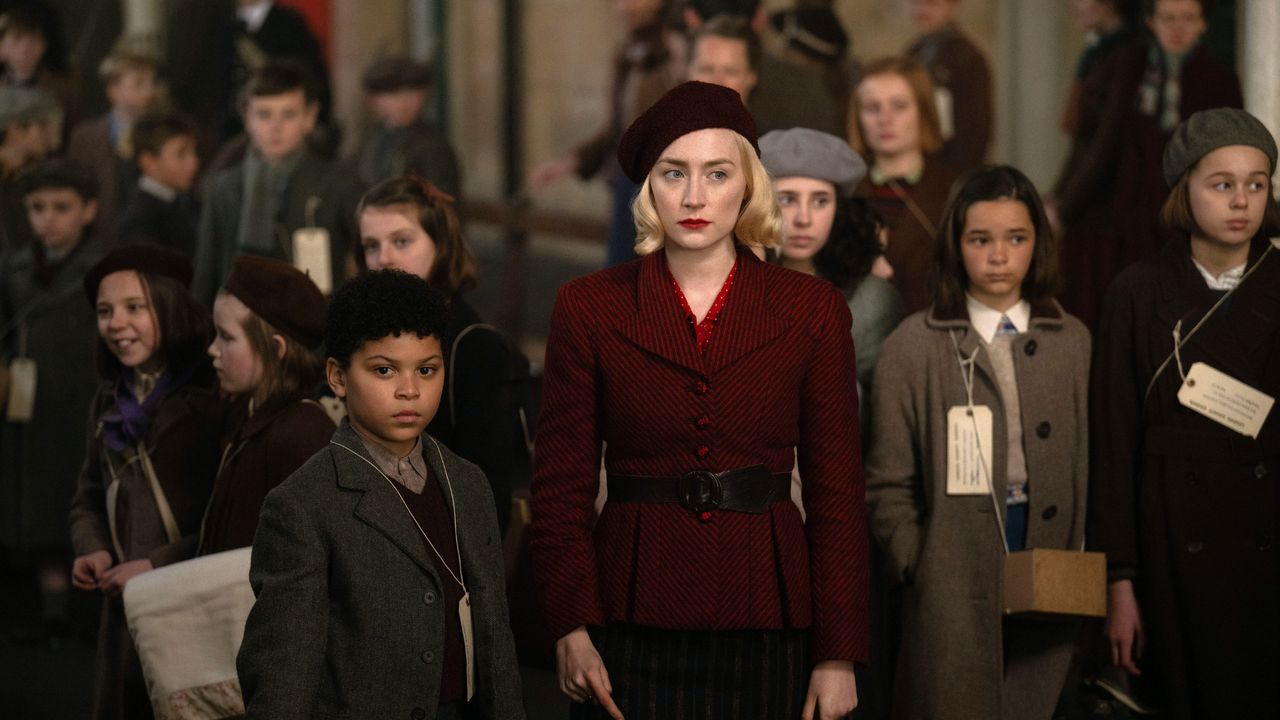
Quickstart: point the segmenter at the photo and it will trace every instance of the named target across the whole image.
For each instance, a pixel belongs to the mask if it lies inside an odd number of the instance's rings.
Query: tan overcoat
[[[1002,543],[990,496],[948,496],[946,485],[946,428],[949,408],[966,405],[966,389],[950,334],[966,358],[982,343],[966,316],[939,318],[932,307],[907,318],[885,342],[874,382],[873,439],[866,467],[869,522],[873,534],[885,551],[888,570],[904,583],[903,631],[895,682],[894,718],[1049,720],[1062,688],[1078,630],[1075,622],[1034,622],[1002,615]],[[1029,330],[1013,339],[1013,361],[1018,383],[1030,501],[1027,548],[1081,549],[1084,533],[1088,451],[1086,426],[1090,338],[1083,324],[1052,302],[1033,306]],[[993,486],[1002,501],[1006,492],[1007,436],[1000,392],[986,348],[977,351],[973,403],[990,407],[993,415]]]

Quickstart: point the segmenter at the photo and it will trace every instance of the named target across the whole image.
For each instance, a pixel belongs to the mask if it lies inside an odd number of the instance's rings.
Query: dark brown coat
[[[67,149],[67,156],[94,174],[99,186],[98,203],[98,213],[95,222],[95,236],[114,242],[119,222],[120,211],[131,188],[137,182],[138,172],[132,161],[120,158],[111,139],[111,118],[110,113],[81,123],[72,130]]]
[[[1280,703],[1280,569],[1276,546],[1280,500],[1275,480],[1280,472],[1280,414],[1274,408],[1255,441],[1182,406],[1176,396],[1182,384],[1175,362],[1164,369],[1146,402],[1143,398],[1152,377],[1173,348],[1172,330],[1180,319],[1185,336],[1217,299],[1193,265],[1186,238],[1170,241],[1157,256],[1130,267],[1117,278],[1107,298],[1095,346],[1091,384],[1092,466],[1088,532],[1089,549],[1106,552],[1112,579],[1133,577],[1147,634],[1142,676],[1155,687],[1154,698],[1172,720],[1272,717]],[[1183,368],[1203,362],[1273,397],[1280,396],[1280,251],[1272,251],[1264,263],[1180,350]],[[1250,262],[1256,261],[1266,240],[1258,239]]]
[[[933,261],[936,230],[940,224],[956,173],[933,157],[927,157],[921,179],[914,185],[900,186],[922,212],[933,227],[927,227],[912,211],[906,202],[897,196],[890,186],[876,186],[868,176],[858,187],[855,194],[867,199],[883,220],[888,231],[888,243],[884,255],[894,270],[893,283],[901,295],[909,314],[926,308],[932,301],[928,286],[928,280]]]
[[[981,50],[957,27],[953,25],[920,38],[906,51],[906,55],[919,61],[928,69],[935,85],[949,91],[952,102],[953,136],[945,141],[939,155],[940,160],[960,173],[984,163],[993,133],[993,104],[990,68]]]
[[[267,494],[329,443],[335,428],[333,421],[318,403],[292,398],[273,406],[269,405],[251,415],[247,412],[247,403],[242,403],[223,441],[222,459],[202,529],[198,554],[206,555],[252,545],[263,503]]]
[[[103,550],[113,553],[113,563],[146,558],[158,567],[183,559],[197,534],[217,469],[219,445],[225,418],[225,405],[214,389],[210,367],[197,375],[198,379],[159,403],[143,442],[183,538],[170,544],[149,481],[139,467],[134,447],[120,454],[106,447],[101,436],[101,421],[106,415],[117,412],[114,396],[115,382],[102,383],[90,409],[86,457],[70,513],[71,538],[77,557]],[[105,601],[99,637],[93,718],[97,720],[126,716],[140,701],[147,703],[139,663],[119,599]],[[114,471],[120,482],[116,505],[116,536],[124,554],[118,557],[108,524],[106,494]]]

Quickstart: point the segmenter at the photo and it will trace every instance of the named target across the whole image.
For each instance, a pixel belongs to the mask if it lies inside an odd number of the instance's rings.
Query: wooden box
[[[1004,563],[1004,614],[1062,616],[1105,617],[1107,608],[1106,585],[1106,562],[1104,554],[1050,549],[1034,549],[1007,554]]]

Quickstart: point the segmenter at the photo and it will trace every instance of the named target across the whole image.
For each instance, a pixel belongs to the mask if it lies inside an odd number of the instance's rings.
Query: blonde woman
[[[747,246],[777,247],[783,226],[766,171],[759,161],[755,125],[734,90],[691,81],[672,90],[632,124],[619,145],[620,166],[641,187],[635,203],[638,260],[576,280],[561,288],[551,323],[534,481],[534,562],[549,633],[556,643],[561,687],[577,704],[571,717],[660,718],[840,718],[857,705],[853,664],[866,662],[866,538],[851,316],[842,295],[829,282],[761,262]],[[790,472],[798,454],[808,524],[789,498]],[[593,518],[603,444],[609,498],[598,518]]]

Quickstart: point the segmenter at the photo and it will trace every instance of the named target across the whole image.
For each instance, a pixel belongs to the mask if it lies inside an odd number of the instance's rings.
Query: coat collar
[[[698,352],[696,340],[679,301],[669,282],[664,253],[653,253],[639,260],[636,283],[636,312],[619,324],[618,330],[634,343],[673,362],[709,377],[779,335],[787,326],[767,302],[767,266],[748,250],[739,247],[739,268],[704,354]]]
[[[380,532],[432,577],[438,588],[444,586],[435,559],[425,547],[420,530],[391,482],[379,471],[363,445],[363,441],[345,418],[335,431],[330,448],[337,472],[337,482],[340,487],[365,493],[354,509],[354,515]],[[421,437],[424,458],[428,463],[453,516],[453,503],[463,495],[463,488],[455,484],[451,496],[446,468],[443,463],[442,451],[431,436],[424,432]],[[459,538],[464,574],[467,566],[474,566],[476,559],[468,549],[470,545]],[[466,523],[455,521],[456,532],[462,533]]]
[[[925,315],[925,326],[937,330],[944,330],[948,332],[958,331],[955,336],[959,350],[966,358],[975,356],[981,341],[980,335],[971,325],[966,307],[962,306],[957,309],[944,309],[935,304],[930,306]],[[1061,328],[1065,319],[1065,313],[1055,298],[1031,302],[1029,326],[1028,332],[1041,328]],[[978,353],[976,357],[977,367],[991,378],[995,377],[994,368],[990,364],[986,353]]]

